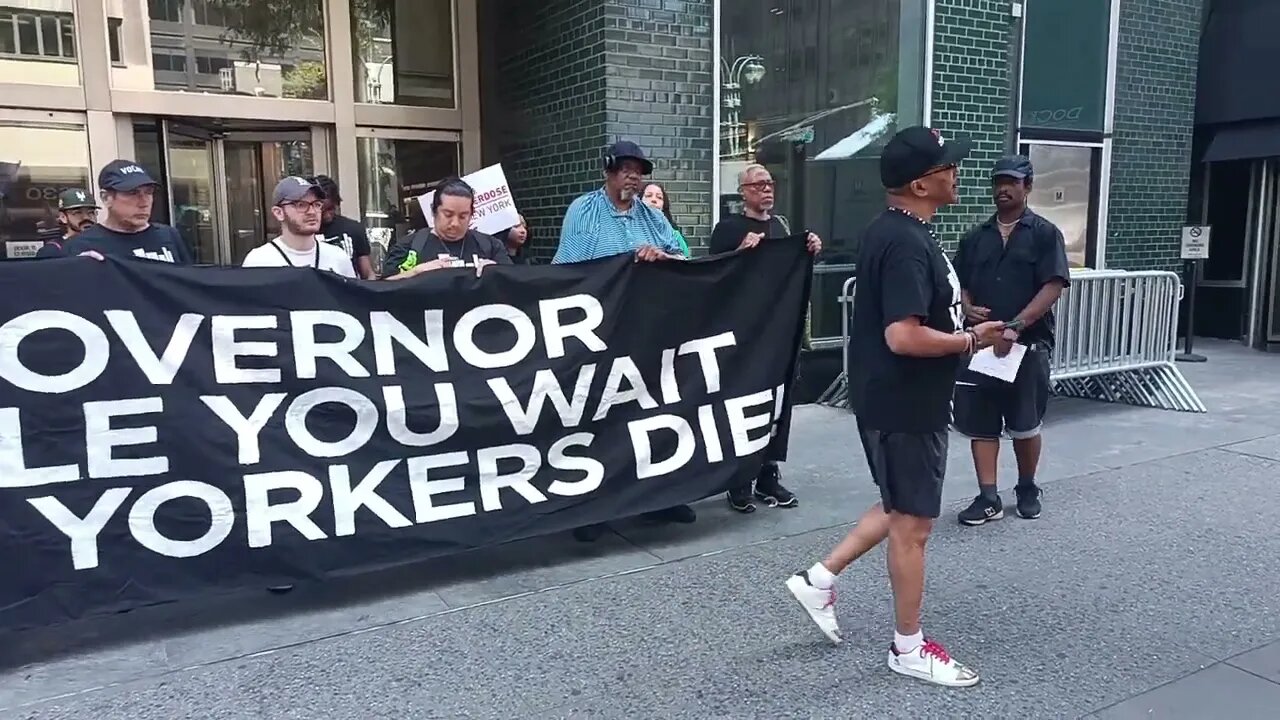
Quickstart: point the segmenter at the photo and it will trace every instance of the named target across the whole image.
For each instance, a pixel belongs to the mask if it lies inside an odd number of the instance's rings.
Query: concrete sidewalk
[[[874,552],[842,576],[839,611],[848,641],[838,649],[827,645],[781,587],[788,574],[819,559],[875,497],[847,413],[811,406],[796,411],[787,481],[801,495],[801,508],[735,515],[718,498],[702,504],[696,526],[667,528],[629,526],[591,546],[559,535],[409,568],[306,587],[283,597],[256,593],[158,608],[0,638],[0,717],[41,718],[627,718],[1045,717],[1190,718],[1269,715],[1280,703],[1280,541],[1272,530],[1280,521],[1280,358],[1205,341],[1209,364],[1181,366],[1211,411],[1202,416],[1065,399],[1053,402],[1041,481],[1046,487],[1044,517],[1037,521],[1009,519],[978,529],[960,528],[952,515],[975,491],[967,448],[954,442],[946,499],[951,506],[930,546],[926,629],[985,676],[978,688],[948,691],[892,676],[883,663],[892,628],[883,552]]]

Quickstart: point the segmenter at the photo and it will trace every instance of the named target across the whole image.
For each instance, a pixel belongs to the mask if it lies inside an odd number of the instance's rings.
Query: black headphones
[[[612,154],[607,151],[603,158],[604,171],[608,172],[612,172],[615,170],[617,163],[617,158]]]

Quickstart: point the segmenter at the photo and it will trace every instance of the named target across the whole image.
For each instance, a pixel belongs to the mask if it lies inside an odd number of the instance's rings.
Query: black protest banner
[[[623,256],[569,266],[442,270],[405,282],[358,283],[307,269],[184,268],[143,261],[75,258],[0,267],[0,547],[8,577],[0,586],[0,627],[25,627],[231,589],[262,587],[384,567],[647,512],[707,497],[758,470],[794,368],[811,273],[802,238],[795,237],[735,255],[684,262],[640,263]]]

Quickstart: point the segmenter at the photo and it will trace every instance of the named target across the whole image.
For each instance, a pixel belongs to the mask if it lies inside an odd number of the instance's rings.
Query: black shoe
[[[1033,483],[1023,485],[1017,485],[1014,490],[1017,498],[1016,509],[1019,516],[1025,519],[1035,519],[1040,517],[1042,508],[1040,500],[1042,493],[1041,489]]]
[[[660,523],[668,523],[689,524],[696,521],[696,513],[692,508],[686,505],[680,505],[674,507],[643,514],[643,517],[651,522]]]
[[[751,483],[744,484],[746,485],[735,487],[730,489],[727,495],[729,504],[732,509],[738,512],[746,514],[753,513],[756,509],[756,505],[754,504],[751,489]]]
[[[958,518],[960,523],[969,526],[979,526],[987,522],[1002,519],[1003,515],[1003,505],[998,496],[993,502],[987,500],[980,494],[969,507],[959,513]]]
[[[573,537],[580,542],[595,542],[607,531],[608,527],[606,524],[594,524],[575,528],[572,532]]]
[[[780,484],[781,471],[776,464],[766,464],[757,479],[754,494],[756,498],[770,507],[785,508],[797,507],[798,503],[796,496]]]

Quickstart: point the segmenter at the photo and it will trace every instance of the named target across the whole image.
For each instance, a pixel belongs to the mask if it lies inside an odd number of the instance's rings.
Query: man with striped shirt
[[[552,264],[570,264],[623,254],[634,253],[638,261],[650,262],[683,258],[674,229],[662,213],[644,203],[639,195],[643,178],[652,172],[653,164],[635,143],[622,140],[611,145],[604,158],[604,187],[579,197],[570,204],[562,226],[559,245]],[[645,514],[646,519],[658,522],[693,523],[696,519],[696,513],[687,504]],[[608,529],[605,524],[578,527],[572,533],[581,542],[594,542]]]
[[[573,200],[565,216],[558,248],[552,264],[568,264],[635,252],[638,259],[648,261],[683,257],[673,228],[662,213],[642,202],[639,194],[643,178],[652,172],[653,164],[635,143],[623,140],[611,145],[604,159],[604,187]]]

